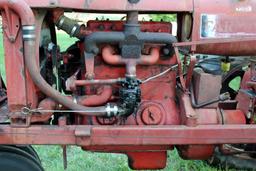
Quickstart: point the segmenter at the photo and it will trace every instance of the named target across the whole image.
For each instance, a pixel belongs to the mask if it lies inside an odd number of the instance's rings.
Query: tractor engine
[[[150,125],[179,124],[179,118],[177,115],[177,107],[175,101],[175,92],[177,72],[177,63],[171,43],[177,41],[174,36],[168,37],[172,31],[172,27],[171,23],[163,22],[138,22],[138,13],[132,12],[127,15],[127,22],[119,21],[100,21],[92,20],[87,22],[86,32],[78,35],[82,38],[72,45],[65,52],[60,52],[59,47],[53,43],[47,44],[46,49],[42,47],[42,57],[45,61],[41,71],[47,82],[58,89],[58,91],[63,92],[71,99],[78,104],[91,107],[105,106],[104,109],[92,111],[98,115],[92,117],[76,115],[71,118],[72,124],[121,125]],[[69,32],[67,27],[73,27],[68,18],[63,15],[57,22],[57,27],[64,29]],[[40,104],[45,104],[43,99]],[[54,109],[58,108],[57,103]],[[164,90],[159,93],[159,89]]]
[[[67,119],[66,124],[75,125],[87,125],[116,126],[135,125],[146,126],[169,125],[180,125],[181,121],[178,114],[179,110],[177,105],[176,90],[177,81],[178,77],[177,73],[178,69],[177,60],[172,44],[177,42],[177,38],[172,34],[172,24],[168,22],[138,21],[139,12],[127,12],[126,21],[96,20],[90,20],[84,25],[80,25],[74,20],[67,17],[61,12],[54,12],[52,17],[57,28],[78,39],[75,43],[65,50],[61,51],[59,46],[48,39],[41,40],[40,53],[40,73],[46,82],[58,91],[64,93],[66,98],[76,104],[90,108],[89,115],[82,115],[88,111],[79,109],[71,111],[69,107],[60,104],[54,99],[42,96],[37,108],[33,112],[41,113],[41,115],[32,115],[31,120],[34,124],[51,122],[58,125],[60,120],[64,117]],[[101,151],[103,147],[107,151],[117,152],[120,151],[127,151],[126,153],[129,157],[129,164],[133,169],[158,168],[164,167],[166,159],[166,149],[173,149],[173,146],[152,146],[144,147],[146,151],[149,149],[154,148],[157,152],[139,152],[140,146],[135,146],[136,152],[129,152],[123,146],[113,147],[82,146],[83,150]],[[156,156],[164,159],[163,162],[152,162],[152,156]],[[142,155],[147,162],[140,164],[139,159]],[[48,34],[50,29],[47,25],[42,31],[48,30]]]
[[[0,131],[0,145],[36,145],[54,144],[61,145],[65,150],[67,145],[77,145],[84,150],[127,154],[129,165],[132,169],[161,169],[166,166],[167,151],[175,148],[183,159],[206,160],[211,164],[216,160],[226,162],[230,156],[235,157],[236,167],[255,169],[256,117],[255,108],[256,74],[255,69],[256,61],[253,57],[256,53],[256,31],[255,18],[256,3],[248,0],[239,0],[235,1],[223,0],[210,1],[204,0],[159,0],[159,3],[153,0],[95,0],[91,1],[45,0],[36,1],[30,0],[0,0],[0,6],[3,23],[6,75],[6,87],[2,79],[0,86]],[[175,16],[176,23],[139,19],[141,15],[163,14],[168,13]],[[87,14],[101,13],[119,15],[117,20],[103,19],[88,19]],[[79,12],[86,14],[82,21],[69,17],[66,12]],[[21,147],[4,146],[1,152],[17,152]],[[24,163],[15,158],[16,163],[23,167]],[[68,36],[73,39],[60,39],[60,35]],[[34,171],[43,170],[36,161],[38,168]],[[0,154],[0,168],[3,161]],[[7,171],[10,166],[4,165]],[[243,154],[238,158],[236,154]]]
[[[66,117],[66,124],[77,125],[121,126],[130,125],[149,126],[172,125],[185,125],[189,126],[217,124],[245,124],[245,117],[241,111],[233,110],[218,111],[219,102],[223,102],[231,98],[228,92],[219,93],[222,86],[221,75],[204,72],[202,68],[196,66],[197,58],[193,55],[184,55],[184,67],[186,82],[182,79],[184,73],[180,75],[180,63],[179,54],[173,45],[179,40],[172,34],[172,24],[167,22],[139,21],[139,12],[127,12],[126,21],[107,21],[91,20],[84,25],[80,25],[75,21],[67,17],[61,12],[53,13],[53,22],[57,28],[78,39],[75,43],[62,52],[57,44],[45,41],[40,48],[40,73],[46,82],[59,92],[63,92],[68,100],[86,108],[69,110],[71,107],[59,104],[57,99],[47,97],[40,100],[38,107],[31,112],[41,113],[41,115],[32,115],[31,122],[36,123],[52,121],[53,124],[59,124],[59,119]],[[113,147],[106,146],[104,151],[124,151],[129,156],[129,160],[135,162],[129,162],[131,168],[137,169],[154,168],[163,168],[164,164],[153,160],[152,155],[166,160],[166,150],[175,148],[172,146],[153,147],[158,152],[139,152],[140,146],[135,147],[136,152],[128,152],[123,146]],[[181,156],[186,159],[207,159],[214,154],[215,145],[183,145],[177,146]],[[103,147],[93,146],[83,146],[83,150],[101,151]],[[138,158],[142,157],[149,162],[141,163]],[[146,146],[144,150],[150,150],[153,146]],[[190,96],[185,93],[188,89]],[[209,86],[209,81],[213,83]],[[231,112],[234,117],[230,117]]]

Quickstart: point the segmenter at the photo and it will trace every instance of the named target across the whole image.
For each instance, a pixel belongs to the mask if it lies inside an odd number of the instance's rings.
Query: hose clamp
[[[108,117],[116,116],[118,113],[118,106],[114,105],[115,106],[110,106],[112,105],[108,103],[106,108],[106,112]]]
[[[62,15],[56,25],[59,29],[60,28],[63,26],[64,21],[66,17],[63,15]]]
[[[74,25],[74,26],[71,31],[70,34],[71,37],[74,37],[75,33],[79,27],[78,25]]]
[[[34,40],[36,38],[35,33],[35,26],[33,25],[24,25],[26,26],[22,26],[22,28],[23,40],[26,41]]]

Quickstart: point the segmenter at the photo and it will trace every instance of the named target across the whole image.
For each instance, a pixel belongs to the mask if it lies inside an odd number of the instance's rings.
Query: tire
[[[31,155],[41,164],[41,161],[37,153],[34,148],[30,145],[25,145],[27,146],[13,146],[20,149],[26,152]]]
[[[32,160],[26,157],[27,156],[22,156],[22,155],[9,152],[0,152],[0,169],[4,171],[43,171],[41,167],[36,163]]]
[[[35,168],[39,169],[35,171],[42,171],[44,170],[41,164],[40,160],[38,156],[32,147],[26,146],[22,147],[15,146],[1,145],[0,148],[0,153],[3,154],[2,157],[8,155],[6,154],[10,154],[10,158],[13,158],[13,160],[17,160],[18,165],[22,167],[22,164],[19,164],[19,160],[26,163],[26,165],[30,163],[30,164],[32,163],[33,168]],[[2,169],[1,165],[5,166],[6,165],[0,162],[0,167]],[[1,158],[2,159],[0,155],[0,160],[1,162]],[[5,171],[9,171],[8,169]],[[33,166],[36,165],[37,167]],[[26,160],[23,159],[25,158]],[[10,161],[9,163],[11,163]],[[12,171],[11,169],[10,171]]]

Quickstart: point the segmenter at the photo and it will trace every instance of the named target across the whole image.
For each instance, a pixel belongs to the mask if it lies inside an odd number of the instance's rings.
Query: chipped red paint
[[[192,53],[199,53],[229,55],[256,55],[256,26],[254,22],[256,15],[256,2],[251,1],[209,0],[157,0],[140,0],[136,5],[123,0],[112,0],[109,7],[109,0],[78,0],[74,1],[64,0],[13,0],[13,4],[7,0],[0,0],[0,6],[3,19],[3,27],[7,83],[8,105],[12,119],[17,119],[21,116],[27,121],[26,125],[13,124],[0,125],[0,144],[19,145],[40,144],[79,145],[85,150],[124,153],[129,156],[129,165],[135,169],[157,169],[164,168],[166,164],[167,151],[177,147],[181,156],[186,159],[206,159],[211,156],[217,144],[256,143],[256,125],[246,123],[245,115],[248,111],[249,105],[249,99],[238,93],[238,109],[226,110],[220,110],[217,105],[197,109],[192,106],[189,91],[196,59],[192,56],[187,75],[183,77],[182,68],[178,48],[182,46],[189,46]],[[151,46],[147,45],[145,49],[147,55],[133,61],[137,64],[137,77],[142,80],[160,73],[178,63],[178,71],[172,70],[165,75],[141,85],[141,96],[142,100],[136,115],[129,116],[125,122],[120,125],[116,117],[109,121],[105,118],[81,116],[74,114],[74,125],[67,125],[67,118],[59,118],[59,126],[47,125],[32,125],[36,122],[47,121],[52,115],[51,111],[43,115],[22,115],[21,110],[24,106],[35,108],[39,106],[48,109],[54,110],[57,106],[56,102],[44,97],[32,80],[24,63],[24,54],[29,46],[23,44],[21,26],[35,24],[36,28],[35,48],[37,46],[35,58],[38,66],[39,60],[39,47],[42,23],[47,12],[52,15],[51,22],[56,22],[63,13],[63,9],[76,10],[83,12],[112,12],[125,13],[129,11],[138,11],[142,13],[177,13],[179,20],[185,13],[193,17],[191,28],[187,28],[189,32],[189,37],[185,37],[188,41],[178,42],[173,44],[176,54],[167,59],[162,58],[158,45]],[[125,75],[125,69],[122,65],[128,62],[119,55],[114,54],[112,46],[104,44],[102,54],[92,59],[85,61],[86,73],[82,71],[82,79],[93,79],[96,75],[98,80],[114,79],[121,78]],[[97,106],[115,100],[115,86],[104,86],[102,92],[94,94],[97,87],[92,86],[86,90],[86,96],[80,96],[76,102],[86,106]],[[100,26],[104,24],[104,31],[124,31],[124,21],[88,21],[88,30],[80,30],[80,35],[85,36],[93,32],[99,31]],[[171,32],[173,28],[170,23],[162,22],[141,22],[143,32]],[[214,32],[203,35],[203,15],[205,15],[214,26]],[[254,88],[255,84],[250,82],[251,87],[247,84],[252,77],[247,71],[242,82],[242,88],[249,89]],[[91,82],[87,80],[74,80],[74,85],[87,86]],[[206,77],[211,85],[211,89],[219,88],[214,78],[210,79]],[[196,86],[197,93],[202,93],[207,100],[208,89],[202,90]],[[184,40],[183,34],[184,30],[178,30],[179,40]],[[181,83],[181,90],[177,90],[177,75]],[[84,43],[78,43],[79,50],[84,50]],[[64,63],[69,63],[67,58]],[[33,8],[33,14],[29,7]],[[153,49],[151,55],[149,49]]]
[[[42,126],[32,126],[28,128],[16,128],[9,126],[1,126],[0,140],[0,144],[61,144],[86,146],[94,146],[95,152],[97,148],[104,150],[100,146],[112,146],[113,152],[115,148],[120,149],[120,146],[129,146],[130,150],[134,146],[138,149],[136,146],[147,146],[172,145],[181,144],[185,145],[194,144],[225,144],[248,143],[255,143],[256,139],[256,128],[252,125],[203,125],[195,127],[179,126],[148,126],[144,127],[140,126],[46,126],[40,125]],[[144,148],[148,151],[151,149]]]

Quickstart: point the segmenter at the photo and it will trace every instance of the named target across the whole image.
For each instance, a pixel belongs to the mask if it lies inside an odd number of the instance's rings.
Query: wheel
[[[25,145],[27,146],[13,146],[16,147],[30,154],[31,155],[41,164],[41,161],[37,153],[34,148],[30,145]]]
[[[22,167],[16,171],[24,171],[22,170],[23,166],[25,169],[27,166],[27,165],[31,164],[31,169],[28,170],[35,171],[42,171],[44,170],[41,164],[40,160],[38,156],[34,150],[31,146],[23,146],[17,147],[19,146],[13,146],[1,145],[0,148],[0,154],[1,152],[0,159],[0,167],[1,169],[7,167],[7,165],[11,164],[12,162],[8,160],[14,160],[17,166],[10,166],[10,169],[2,169],[4,170],[13,171],[15,170],[11,170],[11,168],[17,169],[18,167]],[[7,163],[2,162],[2,158],[5,157],[6,157],[6,161]],[[8,156],[9,154],[9,158]]]
[[[238,77],[240,77],[241,81],[245,72],[241,69],[242,70],[238,70],[229,75],[224,77],[223,79],[221,93],[229,92],[231,99],[235,99],[238,92],[230,87],[230,82],[234,79]]]
[[[0,166],[1,170],[8,171],[43,171],[43,169],[36,163],[32,160],[28,158],[25,156],[19,155],[21,154],[17,154],[10,152],[0,152]]]

